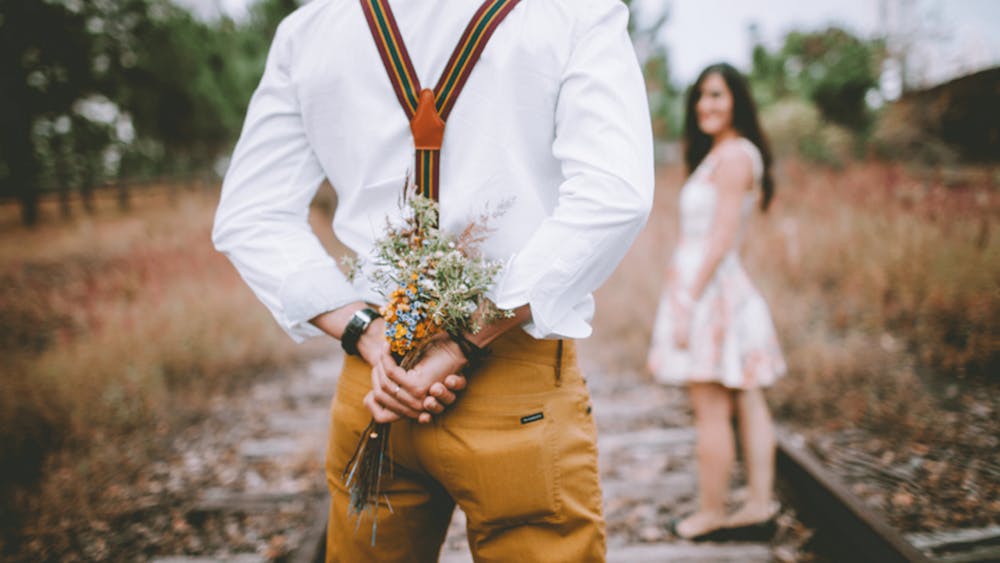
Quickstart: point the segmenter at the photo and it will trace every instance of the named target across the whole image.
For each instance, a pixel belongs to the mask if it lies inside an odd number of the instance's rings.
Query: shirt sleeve
[[[243,129],[224,180],[212,235],[214,246],[229,258],[245,281],[286,332],[297,342],[323,333],[308,322],[311,318],[361,298],[323,247],[308,223],[309,206],[325,175],[306,135],[295,90],[290,76],[291,36],[286,20],[278,29],[271,47],[262,79],[251,99]]]
[[[600,1],[589,4],[595,8],[577,36],[562,78],[556,111],[556,131],[552,151],[561,164],[563,178],[554,212],[544,220],[523,249],[510,259],[495,293],[495,302],[502,308],[513,308],[529,303],[533,320],[523,328],[535,338],[584,338],[591,334],[590,322],[594,309],[592,293],[610,276],[645,223],[652,204],[654,182],[652,136],[644,80],[627,30],[628,10],[620,1]]]

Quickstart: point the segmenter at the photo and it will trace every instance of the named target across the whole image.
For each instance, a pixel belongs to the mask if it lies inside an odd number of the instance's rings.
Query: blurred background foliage
[[[261,75],[271,37],[280,19],[298,6],[294,0],[263,0],[252,6],[250,17],[240,24],[226,17],[206,23],[168,0],[0,0],[0,196],[19,198],[24,222],[31,224],[37,219],[38,197],[48,192],[82,192],[86,204],[91,188],[109,182],[133,181],[214,170],[217,160],[229,150],[239,130],[249,97]]]
[[[249,98],[262,70],[270,40],[279,21],[298,6],[298,0],[260,0],[251,6],[249,16],[236,21],[224,15],[207,21],[168,0],[0,0],[0,197],[20,199],[24,223],[36,222],[39,197],[50,193],[83,195],[84,210],[91,210],[93,187],[196,174],[217,175],[237,135]],[[753,63],[747,74],[779,153],[796,154],[809,160],[836,166],[865,155],[951,164],[961,157],[996,159],[1000,118],[989,107],[998,80],[996,72],[958,93],[947,87],[934,100],[922,99],[918,93],[888,104],[879,91],[879,78],[887,59],[904,55],[887,49],[885,38],[865,39],[838,28],[788,32],[780,48],[767,49],[753,27]],[[671,75],[667,49],[657,37],[670,15],[666,2],[653,13],[633,20],[631,31],[645,70],[655,134],[660,140],[674,140],[679,135],[686,84],[676,84]],[[976,116],[956,125],[956,111]]]

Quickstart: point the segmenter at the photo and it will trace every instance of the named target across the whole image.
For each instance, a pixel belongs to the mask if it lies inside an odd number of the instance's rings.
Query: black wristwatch
[[[377,311],[369,307],[366,307],[355,312],[346,326],[343,334],[341,340],[342,347],[347,354],[354,355],[359,355],[357,345],[361,337],[373,321],[381,316]]]

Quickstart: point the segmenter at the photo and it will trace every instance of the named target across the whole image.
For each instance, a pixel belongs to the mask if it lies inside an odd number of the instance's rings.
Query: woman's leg
[[[773,422],[762,390],[757,388],[737,393],[736,403],[745,469],[747,474],[748,496],[744,505],[729,518],[729,526],[738,526],[765,521],[773,515],[775,508],[772,501],[775,469],[775,438]]]
[[[696,432],[696,452],[698,467],[699,507],[697,511],[677,524],[677,532],[684,537],[692,537],[722,527],[726,522],[726,507],[731,469],[735,458],[733,430],[730,421],[733,407],[731,391],[716,383],[691,383],[690,395],[694,412]]]

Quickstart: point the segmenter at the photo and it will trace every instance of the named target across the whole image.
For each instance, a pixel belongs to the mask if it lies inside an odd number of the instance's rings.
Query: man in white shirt
[[[306,222],[309,204],[324,177],[336,188],[338,203],[332,227],[340,240],[358,254],[367,257],[388,216],[395,216],[407,172],[413,168],[414,140],[357,0],[315,0],[290,15],[278,28],[261,82],[254,95],[223,188],[212,237],[281,326],[296,340],[326,334],[343,340],[348,354],[334,401],[326,471],[332,495],[327,561],[435,561],[455,503],[467,514],[470,546],[478,561],[603,561],[605,547],[594,430],[586,387],[576,365],[572,339],[589,337],[594,307],[592,292],[609,276],[646,220],[654,194],[651,134],[643,80],[627,31],[628,10],[619,0],[524,0],[511,10],[487,44],[448,117],[440,159],[440,227],[460,230],[481,212],[485,203],[511,202],[482,248],[487,257],[505,261],[505,269],[489,296],[497,306],[517,312],[514,318],[491,324],[462,343],[442,339],[412,372],[403,372],[393,362],[383,335],[385,322],[361,311],[384,302],[362,276],[348,282]],[[388,0],[420,81],[428,85],[437,79],[479,2]],[[347,515],[348,497],[340,476],[369,418],[392,423],[394,474],[384,489],[389,504],[378,507],[378,536],[374,545]],[[459,397],[470,347],[490,349]],[[371,515],[361,515],[360,529],[371,524]]]

